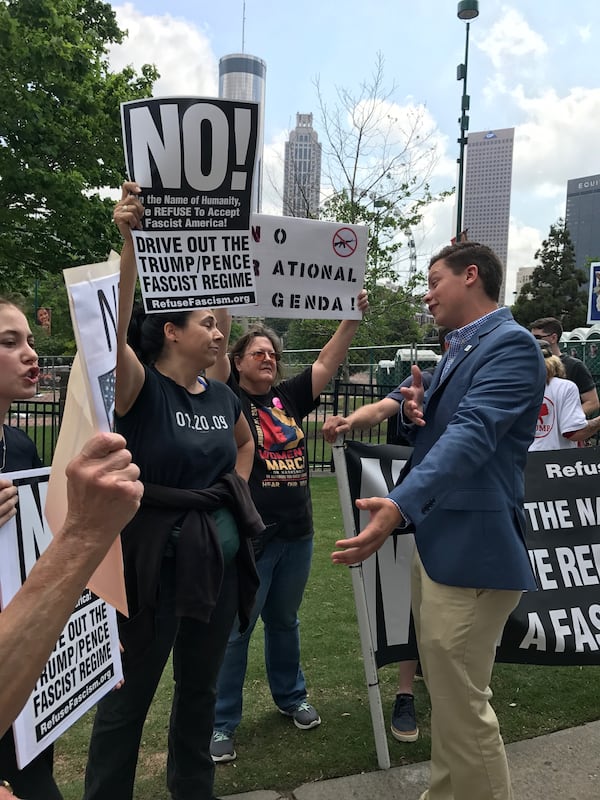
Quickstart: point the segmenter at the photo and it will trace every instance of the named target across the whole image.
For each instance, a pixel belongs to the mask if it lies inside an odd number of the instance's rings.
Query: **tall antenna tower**
[[[242,30],[242,41],[241,52],[245,54],[245,30],[246,14],[245,12],[246,8],[246,4],[245,0],[243,0],[243,7]]]

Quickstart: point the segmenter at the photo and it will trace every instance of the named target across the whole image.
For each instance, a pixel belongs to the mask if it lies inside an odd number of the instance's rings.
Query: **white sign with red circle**
[[[350,225],[299,218],[262,215],[253,215],[251,219],[251,250],[258,306],[236,306],[235,315],[312,319],[360,319],[362,314],[357,310],[356,298],[363,286],[366,263],[368,228],[361,225]]]

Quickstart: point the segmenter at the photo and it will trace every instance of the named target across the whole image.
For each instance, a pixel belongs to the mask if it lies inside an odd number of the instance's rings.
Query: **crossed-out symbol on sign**
[[[344,227],[337,230],[334,234],[332,242],[333,249],[338,256],[344,258],[350,256],[356,251],[358,244],[356,233],[350,228]]]

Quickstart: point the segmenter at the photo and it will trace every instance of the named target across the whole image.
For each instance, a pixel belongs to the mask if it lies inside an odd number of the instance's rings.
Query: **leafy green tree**
[[[266,326],[270,327],[281,338],[284,343],[287,341],[287,332],[292,321],[284,318],[271,318],[267,317],[264,321]]]
[[[422,331],[414,316],[422,312],[423,277],[409,270],[409,281],[400,287],[398,266],[411,231],[420,221],[427,205],[445,198],[451,191],[432,192],[428,183],[437,159],[434,130],[428,122],[424,110],[418,107],[404,109],[399,115],[395,101],[396,85],[386,86],[383,59],[379,54],[372,73],[355,91],[336,86],[336,102],[328,104],[317,80],[318,120],[319,135],[322,145],[322,188],[321,219],[367,226],[369,230],[365,284],[369,290],[371,310],[359,330],[352,344],[381,345],[422,341]],[[286,349],[320,348],[333,333],[337,322],[294,320],[286,324],[273,325],[283,335]],[[306,211],[309,206],[307,194]]]
[[[69,310],[68,297],[62,274],[52,274],[48,273],[35,282],[33,301],[26,304],[26,311],[35,340],[38,355],[74,355],[76,351],[76,344]],[[51,309],[51,330],[49,335],[36,321],[35,314],[35,307],[45,307]]]
[[[512,308],[513,315],[517,321],[526,326],[536,319],[544,317],[554,317],[560,320],[566,331],[586,324],[587,314],[587,293],[580,288],[586,283],[587,277],[583,271],[576,268],[574,248],[568,231],[563,220],[559,219],[556,223],[551,225],[548,238],[543,241],[540,249],[535,254],[535,259],[538,263],[530,279],[522,288]]]
[[[422,108],[405,109],[401,119],[396,111],[395,97],[397,86],[386,86],[383,57],[379,54],[371,77],[361,83],[357,91],[336,87],[337,103],[327,105],[317,81],[320,123],[323,134],[323,184],[330,189],[322,204],[321,215],[323,219],[368,225],[370,233],[367,264],[367,280],[370,285],[381,279],[398,280],[395,264],[397,256],[412,228],[420,222],[425,206],[450,194],[446,190],[434,195],[430,190],[429,179],[438,158],[432,128],[428,123]]]
[[[101,198],[97,191],[103,187],[119,187],[125,173],[121,141],[119,106],[120,102],[150,95],[157,72],[146,64],[138,75],[131,66],[118,73],[110,72],[107,58],[108,46],[122,41],[125,35],[118,27],[112,6],[100,0],[0,0],[0,292],[8,286],[30,292],[35,278],[75,264],[104,261],[111,247],[119,244],[118,232],[111,223],[113,201]]]

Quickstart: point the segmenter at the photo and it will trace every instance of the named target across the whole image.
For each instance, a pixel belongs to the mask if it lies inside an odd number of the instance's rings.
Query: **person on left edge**
[[[0,297],[0,421],[4,420],[13,400],[26,400],[35,396],[39,377],[38,357],[34,347],[34,338],[26,317],[18,307],[8,299]],[[29,800],[61,800],[62,796],[53,778],[53,750],[52,745],[27,765],[23,770],[18,770],[12,730],[8,730],[0,740],[0,778],[12,785],[16,794]],[[23,432],[11,426],[2,424],[0,440],[0,473],[31,469],[42,466],[34,442]],[[2,524],[14,513],[17,491],[11,482],[0,476],[0,511]],[[0,799],[4,790],[0,782]]]
[[[251,469],[254,445],[237,397],[222,383],[197,377],[215,362],[223,336],[210,309],[152,314],[132,312],[136,274],[131,228],[140,228],[143,212],[137,183],[126,183],[113,215],[125,241],[121,256],[117,345],[115,426],[125,437],[139,470],[145,493],[139,511],[122,533],[125,576],[130,619],[120,619],[119,631],[124,650],[124,686],[99,701],[91,739],[85,781],[84,800],[132,800],[136,767],[144,720],[172,648],[174,689],[168,737],[167,786],[172,800],[213,800],[214,766],[210,752],[217,675],[236,613],[242,627],[247,625],[258,581],[248,537],[259,535],[265,528],[252,503],[246,481]]]
[[[307,730],[318,726],[321,720],[317,710],[308,702],[305,678],[300,662],[299,609],[309,574],[313,548],[313,528],[306,441],[301,420],[318,405],[320,394],[336,372],[345,357],[359,320],[344,320],[320,352],[315,362],[298,375],[281,382],[281,342],[273,331],[263,326],[255,326],[236,341],[227,357],[227,341],[231,321],[228,313],[219,308],[216,312],[222,330],[227,334],[221,345],[219,358],[206,374],[227,382],[239,396],[254,438],[256,450],[249,483],[252,497],[266,525],[266,533],[255,543],[260,586],[248,629],[241,635],[236,628],[232,631],[219,677],[211,753],[215,763],[235,760],[234,733],[242,718],[242,697],[250,635],[260,615],[264,623],[266,671],[273,700],[281,713],[290,717],[298,729]],[[363,314],[368,307],[367,292],[363,290],[358,294],[357,306]]]

